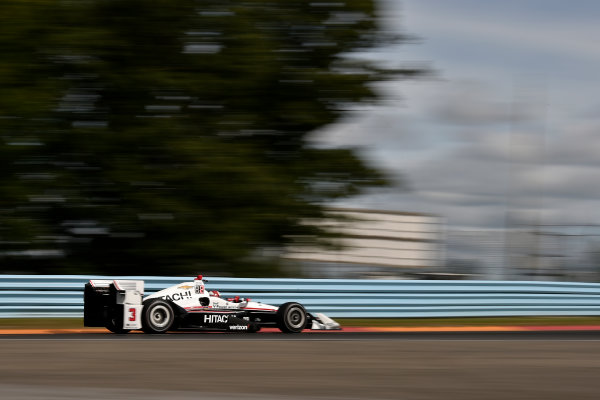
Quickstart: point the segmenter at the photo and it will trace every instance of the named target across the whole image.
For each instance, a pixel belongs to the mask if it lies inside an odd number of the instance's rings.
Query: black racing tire
[[[113,333],[120,334],[126,334],[130,332],[130,329],[125,329],[119,326],[118,322],[118,318],[123,318],[115,309],[108,310],[108,315],[105,324],[106,329]]]
[[[289,302],[281,305],[276,314],[276,320],[278,328],[285,333],[300,333],[307,325],[308,321],[307,312],[301,304],[294,302]]]
[[[110,331],[113,333],[123,334],[128,333],[132,329],[127,329],[119,328],[115,322],[114,318],[112,318],[108,320],[104,326]]]
[[[169,302],[162,299],[157,298],[145,301],[144,304],[142,316],[142,330],[146,333],[159,334],[167,332],[174,325],[175,317],[175,313],[173,307]]]

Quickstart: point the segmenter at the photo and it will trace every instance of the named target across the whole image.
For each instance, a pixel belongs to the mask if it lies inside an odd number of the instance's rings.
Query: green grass
[[[0,318],[0,329],[14,329],[29,328],[33,329],[37,328],[60,329],[72,329],[83,328],[83,318],[6,318],[4,319]]]
[[[591,317],[583,316],[581,317],[488,317],[466,318],[385,318],[368,319],[334,318],[343,326],[363,326],[380,327],[393,326],[416,327],[461,326],[500,326],[507,325],[511,326],[538,325],[600,325],[600,317]],[[0,329],[38,328],[57,329],[74,329],[83,328],[83,318],[16,318],[0,319]]]

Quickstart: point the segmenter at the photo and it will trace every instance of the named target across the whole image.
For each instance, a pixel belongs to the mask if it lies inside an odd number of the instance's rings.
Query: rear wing
[[[141,322],[142,300],[144,292],[144,281],[138,280],[91,280],[85,285],[84,294],[84,326],[96,327],[99,326],[107,327],[111,325],[119,330],[141,329]]]
[[[100,290],[109,288],[111,284],[115,286],[118,290],[134,290],[140,292],[143,296],[144,292],[144,281],[140,280],[89,280],[89,284],[95,289]]]

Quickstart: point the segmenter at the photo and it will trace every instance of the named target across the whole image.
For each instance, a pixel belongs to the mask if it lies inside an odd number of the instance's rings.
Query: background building
[[[444,272],[444,224],[439,216],[428,214],[349,209],[330,209],[331,219],[320,222],[332,236],[332,247],[324,249],[299,244],[289,248],[284,257],[293,267],[301,269],[302,274],[313,277],[346,277],[350,278],[365,277],[400,278],[423,277],[429,274],[436,274]]]

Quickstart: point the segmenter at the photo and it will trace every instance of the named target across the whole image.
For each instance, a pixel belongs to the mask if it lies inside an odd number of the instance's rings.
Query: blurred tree
[[[374,0],[347,0],[341,3],[292,0],[280,1],[174,0],[4,0],[0,5],[0,81],[2,88],[0,95],[0,251],[5,271],[28,271],[42,273],[161,274],[170,275],[215,271],[244,275],[277,275],[276,263],[266,263],[259,256],[267,249],[278,249],[294,236],[319,238],[325,235],[318,228],[301,223],[306,218],[322,218],[326,201],[361,193],[366,188],[388,184],[383,174],[362,161],[354,149],[327,149],[311,146],[308,134],[334,121],[353,104],[378,100],[370,84],[392,76],[416,74],[421,71],[383,69],[349,54],[372,48],[389,39],[378,27]]]

